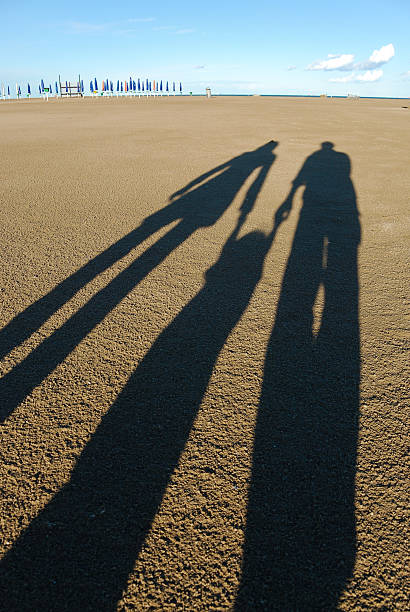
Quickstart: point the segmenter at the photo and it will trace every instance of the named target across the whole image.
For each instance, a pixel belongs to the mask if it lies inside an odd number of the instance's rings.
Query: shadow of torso
[[[276,157],[272,152],[272,145],[265,145],[254,151],[244,153],[224,165],[210,178],[206,174],[201,182],[197,182],[187,189],[176,193],[178,197],[165,207],[147,218],[144,222],[154,227],[160,227],[178,220],[191,227],[193,232],[196,228],[214,225],[229,207],[241,188],[254,171],[260,168],[269,169]]]
[[[315,223],[323,236],[331,236],[336,239],[339,234],[358,230],[358,215],[355,190],[350,176],[351,166],[349,157],[344,153],[335,151],[331,149],[321,149],[313,154],[307,159],[298,175],[294,181],[294,187],[305,186],[301,216],[303,221]],[[360,235],[355,236],[359,239]]]

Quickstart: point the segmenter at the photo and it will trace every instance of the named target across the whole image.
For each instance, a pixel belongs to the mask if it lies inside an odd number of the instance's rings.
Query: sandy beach
[[[258,97],[170,97],[153,99],[89,99],[0,102],[1,198],[0,338],[1,498],[0,608],[8,611],[219,610],[407,610],[409,600],[408,483],[408,356],[408,291],[410,108],[409,100],[268,98]]]

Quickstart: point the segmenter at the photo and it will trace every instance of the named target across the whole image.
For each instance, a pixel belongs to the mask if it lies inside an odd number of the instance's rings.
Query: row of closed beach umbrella
[[[127,93],[152,94],[169,94],[173,93],[175,95],[177,87],[175,82],[161,81],[149,80],[148,78],[144,80],[139,78],[135,81],[130,77],[129,81],[127,80],[123,81],[117,80],[116,87],[114,86],[114,82],[107,79],[102,81],[101,88],[101,92],[107,92],[113,94]],[[90,81],[90,93],[95,94],[99,92],[97,79],[94,79],[94,81]],[[182,95],[182,84],[180,81],[179,86],[179,91]]]
[[[160,81],[139,78],[135,80],[130,77],[129,80],[117,80],[116,86],[113,81],[108,79],[102,80],[100,87],[96,78],[90,81],[89,89],[90,95],[140,95],[176,95],[177,89],[181,95],[183,91],[181,82],[177,85],[175,81],[172,82],[160,80]],[[39,95],[45,97],[56,95],[65,95],[75,88],[77,94],[85,95],[84,80],[79,80],[74,86],[70,83],[66,81],[59,84],[55,80],[54,89],[51,83],[47,86],[42,78],[38,88]],[[8,99],[26,97],[30,98],[36,90],[31,88],[29,82],[26,89],[16,83],[15,89],[9,85],[1,84],[0,95],[3,100]]]
[[[16,82],[15,89],[15,97],[19,98],[24,96],[31,97],[36,90],[31,88],[30,84],[27,83],[26,93],[24,94],[21,86]],[[53,95],[53,88],[51,84],[46,86],[42,78],[38,88],[38,93],[41,95]],[[10,98],[14,97],[14,88],[7,85],[1,84],[1,98],[3,99]],[[57,81],[55,83],[54,91],[57,95],[59,90]]]

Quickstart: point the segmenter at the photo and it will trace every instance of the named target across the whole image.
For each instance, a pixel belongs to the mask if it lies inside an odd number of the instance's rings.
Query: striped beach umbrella
[[[166,83],[166,92],[169,92],[169,88],[168,81]]]
[[[55,83],[55,89],[57,95],[58,93],[58,85],[56,81]]]
[[[41,94],[42,93],[41,89],[41,85],[39,85],[39,93]]]
[[[94,91],[98,91],[98,85],[96,77],[94,80]]]
[[[114,87],[114,85],[112,81],[110,81],[110,89],[111,93],[113,93]]]
[[[8,93],[8,97],[10,97],[10,86],[8,85],[7,89]]]
[[[176,89],[175,86],[175,82],[173,82],[173,91],[174,93]]]
[[[29,97],[31,94],[31,90],[29,82],[27,86],[27,90]]]
[[[41,81],[41,91],[44,92],[44,82],[42,78]]]
[[[164,91],[163,90],[163,84],[161,79],[160,84],[160,92]]]
[[[180,81],[180,92],[182,95],[182,84]]]
[[[142,91],[141,90],[141,87],[140,78],[138,78],[137,83],[138,92]]]
[[[93,82],[91,79],[90,84],[90,92],[91,94],[94,90],[93,86]]]
[[[121,80],[121,92],[123,92],[123,83]]]
[[[142,92],[144,92],[144,82],[142,82]]]
[[[81,93],[84,93],[84,84],[83,80],[81,80],[80,85],[81,89]],[[58,93],[57,90],[56,93]]]
[[[21,89],[19,85],[18,88],[18,96],[21,96]]]
[[[120,88],[120,83],[118,79],[117,82],[117,86],[116,91],[119,92]]]
[[[146,82],[146,89],[148,92],[149,88],[149,82],[147,77]]]
[[[52,87],[50,83],[49,88],[49,93],[52,94],[53,92],[52,91]]]
[[[153,90],[155,93],[156,89],[156,83],[154,79],[153,84]]]

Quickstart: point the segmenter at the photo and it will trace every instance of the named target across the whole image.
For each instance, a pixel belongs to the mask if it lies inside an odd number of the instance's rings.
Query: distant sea
[[[253,94],[212,94],[212,97],[260,97],[301,98],[319,98],[322,96],[319,94]],[[408,100],[410,97],[399,97],[377,96],[357,96],[361,99],[400,100]],[[337,98],[346,99],[355,95],[351,96],[343,95],[328,95],[329,98]],[[203,98],[204,94],[192,94],[193,98],[195,96]],[[191,94],[183,94],[183,96],[190,96]]]

